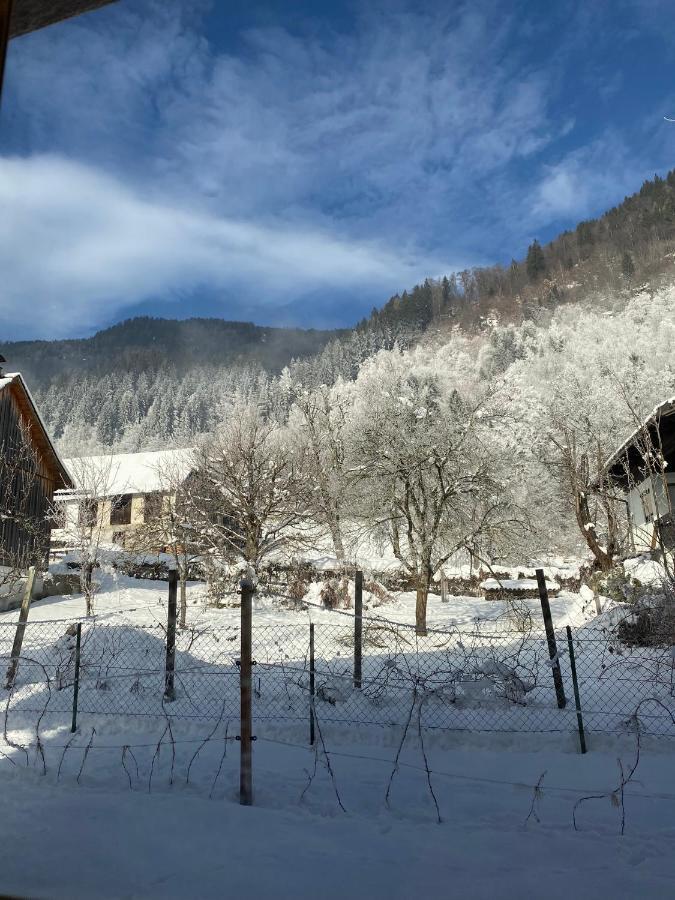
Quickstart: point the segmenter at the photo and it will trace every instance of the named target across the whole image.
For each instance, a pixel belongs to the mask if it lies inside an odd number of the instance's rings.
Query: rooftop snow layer
[[[66,465],[73,475],[77,488],[101,496],[141,493],[148,493],[153,491],[166,490],[169,482],[175,482],[174,472],[178,479],[186,478],[190,469],[192,454],[191,448],[72,458],[66,461]]]

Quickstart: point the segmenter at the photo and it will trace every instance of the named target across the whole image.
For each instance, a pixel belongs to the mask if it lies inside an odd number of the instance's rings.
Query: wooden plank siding
[[[24,568],[28,565],[47,558],[51,525],[50,516],[55,488],[70,486],[68,477],[56,455],[22,382],[17,378],[0,389],[0,474],[0,510],[5,513],[0,519],[0,565]],[[26,438],[30,444],[26,453]]]

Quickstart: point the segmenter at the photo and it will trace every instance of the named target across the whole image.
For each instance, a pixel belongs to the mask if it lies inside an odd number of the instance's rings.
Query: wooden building
[[[55,491],[72,487],[72,479],[52,443],[28,389],[21,375],[17,373],[4,375],[0,369],[0,568],[18,573],[31,564],[40,564],[48,555],[51,524],[52,504]]]
[[[623,492],[626,502],[632,543],[636,552],[660,548],[671,551],[675,549],[675,520],[673,513],[675,506],[675,396],[659,404],[624,443],[614,452],[605,465],[604,472],[609,481]]]

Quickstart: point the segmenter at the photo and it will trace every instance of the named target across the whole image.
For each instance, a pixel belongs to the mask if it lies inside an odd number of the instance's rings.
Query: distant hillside
[[[103,376],[120,372],[152,373],[169,364],[179,375],[199,366],[258,366],[272,373],[278,372],[294,358],[303,358],[317,353],[330,341],[340,336],[343,332],[264,327],[244,322],[231,322],[213,318],[198,318],[183,320],[140,317],[122,322],[89,338],[51,341],[28,341],[5,343],[0,350],[7,360],[7,369],[23,371],[31,385],[41,388],[64,376]]]
[[[511,260],[511,264],[469,269],[450,274],[439,281],[430,280],[394,296],[380,309],[376,309],[357,326],[363,330],[371,327],[404,328],[421,332],[433,325],[459,324],[470,330],[494,321],[518,322],[535,314],[538,309],[566,302],[585,301],[597,292],[629,291],[646,282],[654,287],[662,275],[672,278],[675,273],[675,173],[674,169],[665,176],[645,181],[640,190],[598,218],[580,222],[575,229],[564,232],[548,244],[541,245],[535,239],[520,260]]]

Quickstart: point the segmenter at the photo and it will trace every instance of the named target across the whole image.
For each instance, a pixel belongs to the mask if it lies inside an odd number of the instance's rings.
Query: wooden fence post
[[[80,661],[81,653],[81,633],[82,625],[80,621],[76,627],[75,667],[74,676],[73,702],[71,733],[75,733],[77,726],[78,698],[79,694]]]
[[[315,740],[315,717],[314,713],[315,693],[315,642],[314,623],[310,623],[309,630],[310,628],[309,665],[310,666],[309,675],[310,709],[310,745],[314,746]]]
[[[240,805],[252,805],[253,800],[252,779],[252,608],[252,598],[254,591],[253,583],[248,578],[241,580],[241,609],[240,684]]]
[[[553,626],[547,589],[543,569],[536,569],[536,575],[549,653],[558,708],[562,709],[567,705],[556,643],[555,632]]]
[[[448,583],[447,578],[445,574],[441,574],[441,602],[445,603],[449,602],[448,591]]]
[[[355,576],[355,602],[354,607],[355,611],[354,626],[354,675],[353,677],[354,687],[360,689],[362,685],[362,645],[363,623],[363,575],[362,571],[356,571]]]
[[[570,661],[577,717],[580,747],[581,754],[585,754],[587,749],[586,747],[585,734],[582,715],[576,666],[574,646],[571,628],[568,624],[566,628]]]
[[[178,572],[173,568],[169,573],[168,606],[166,641],[165,684],[164,699],[172,702],[175,698],[175,687],[174,682],[175,666],[177,604],[177,582]]]
[[[7,671],[5,688],[9,690],[13,687],[18,667],[26,625],[30,608],[36,573],[35,567],[31,566],[28,571],[27,579],[24,589],[17,627],[13,644],[10,664]]]

